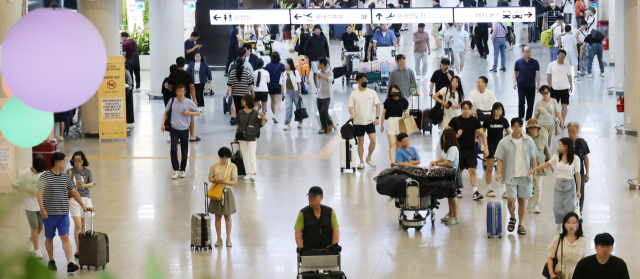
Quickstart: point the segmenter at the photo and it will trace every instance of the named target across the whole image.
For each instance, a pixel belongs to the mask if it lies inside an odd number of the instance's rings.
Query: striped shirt
[[[250,72],[245,69],[242,74],[240,79],[238,81],[236,74],[236,70],[231,71],[228,76],[228,81],[227,85],[232,87],[232,92],[231,90],[232,95],[237,96],[242,96],[246,95],[251,94],[250,84],[253,85],[254,81],[252,76]]]
[[[38,181],[37,186],[38,190],[44,191],[43,196],[43,204],[48,215],[68,215],[69,213],[68,191],[75,189],[75,187],[68,175],[64,173],[57,175],[50,170],[43,173]]]
[[[502,38],[506,37],[507,33],[507,27],[504,23],[500,22],[498,23],[494,23],[492,29],[493,33],[492,36],[492,40],[494,40],[497,38]]]

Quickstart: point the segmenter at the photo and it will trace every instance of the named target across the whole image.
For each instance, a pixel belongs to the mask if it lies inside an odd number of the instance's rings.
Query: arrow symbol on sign
[[[213,19],[217,21],[220,17],[218,15],[214,15]]]
[[[143,9],[144,8],[143,4],[139,4],[138,7],[138,9]]]
[[[528,14],[524,14],[528,16],[529,19],[532,15],[532,13],[531,12],[526,13]]]
[[[391,13],[388,17],[385,18],[391,18],[395,16]]]
[[[297,21],[301,16],[300,17],[297,13],[294,17]]]
[[[380,13],[379,13],[375,16],[379,18],[377,19],[380,20],[383,15]]]
[[[306,15],[302,14],[306,17],[312,18],[311,17],[312,13],[310,13]]]

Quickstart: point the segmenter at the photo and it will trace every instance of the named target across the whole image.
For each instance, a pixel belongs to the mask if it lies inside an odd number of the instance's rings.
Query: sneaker
[[[539,205],[535,205],[534,204],[533,209],[534,214],[540,214],[541,212],[539,208]]]
[[[488,70],[491,72],[497,72],[497,69],[493,68],[495,69]]]
[[[246,180],[250,180],[251,176],[252,175],[248,174],[246,175],[245,175],[243,179]]]
[[[365,164],[361,163],[357,165],[357,168],[360,169],[364,169],[364,165]]]
[[[448,212],[444,217],[440,219],[442,221],[440,222],[445,222],[445,223],[449,221],[447,220],[449,220],[451,216],[450,216]]]
[[[495,192],[492,190],[488,190],[486,194],[487,197],[495,197]]]
[[[286,124],[284,128],[285,131],[291,130],[291,128],[290,124]]]
[[[232,247],[232,242],[231,241],[227,241],[226,244],[227,247]]]
[[[304,123],[300,122],[299,123],[297,126],[298,129],[303,128],[303,124]]]
[[[223,242],[222,240],[218,240],[215,244],[214,247],[218,247],[222,246]]]
[[[50,260],[48,263],[48,269],[52,271],[57,271],[57,267],[54,260]]]
[[[74,264],[76,263],[70,262],[69,262],[67,266],[67,273],[70,273],[75,272],[80,269],[79,268],[78,265]]]
[[[601,73],[600,77],[601,75],[601,77],[605,77],[605,73]]]
[[[369,160],[365,162],[372,167],[374,167],[375,169],[376,165],[373,161]]]
[[[448,221],[447,220],[446,225],[455,225],[459,224],[459,223],[458,219],[454,217],[450,217]]]
[[[586,76],[587,78],[591,78],[594,76],[591,74],[587,74]]]
[[[171,138],[170,135],[168,135],[167,140],[167,142],[171,142]]]
[[[477,190],[473,195],[473,200],[479,200],[483,199],[483,197]]]
[[[179,172],[178,171],[174,171],[171,177],[173,178],[171,179],[177,179],[179,174]]]
[[[462,198],[462,194],[460,189],[457,189],[456,192],[457,198],[461,198],[460,199]]]
[[[64,142],[64,138],[61,136],[60,136],[56,139],[60,142]]]
[[[274,123],[278,123],[278,118],[277,117],[273,117],[272,119]]]
[[[249,179],[251,183],[255,183],[255,175],[251,175]]]
[[[235,126],[236,124],[236,118],[234,117],[233,116],[230,120],[230,125]]]
[[[421,80],[421,75],[419,74],[417,75],[416,76],[416,80],[419,81]]]
[[[500,70],[504,72],[506,72],[506,68],[501,68]]]
[[[185,178],[186,176],[185,172],[184,171],[180,171],[180,175],[179,173],[180,178]]]
[[[506,192],[503,192],[504,193],[500,196],[504,199],[507,199]]]
[[[40,249],[36,250],[34,252],[34,257],[39,258],[37,259],[42,259],[43,257],[43,256]]]
[[[575,76],[574,79],[574,81],[580,81],[581,79],[581,77],[579,76]]]

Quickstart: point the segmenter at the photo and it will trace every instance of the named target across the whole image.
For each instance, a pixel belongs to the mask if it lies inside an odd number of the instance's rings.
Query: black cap
[[[320,195],[318,196],[323,196],[323,189],[318,186],[314,186],[309,189],[309,194],[308,192],[307,196],[315,196]]]
[[[318,24],[314,25],[314,26],[313,30],[318,29],[320,29],[322,32],[322,29],[320,25]]]

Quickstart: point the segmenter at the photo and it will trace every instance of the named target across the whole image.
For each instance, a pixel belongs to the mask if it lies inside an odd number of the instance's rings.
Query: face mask
[[[361,86],[364,88],[368,87],[367,86],[367,81],[363,81],[365,82],[361,82]]]
[[[400,98],[400,93],[392,93],[391,96],[392,98],[396,99],[396,100]]]
[[[550,3],[550,4],[551,7],[555,7],[557,5],[554,3]]]

